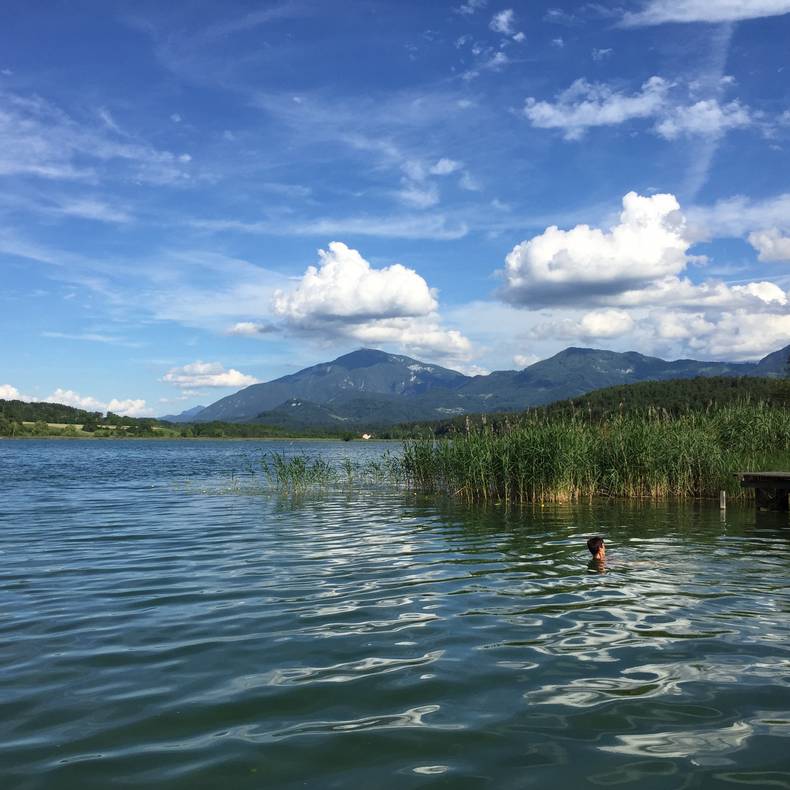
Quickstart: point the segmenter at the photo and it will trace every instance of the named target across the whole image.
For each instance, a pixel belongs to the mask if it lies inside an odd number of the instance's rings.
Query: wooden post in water
[[[721,489],[720,494],[720,510],[726,510],[726,491]]]

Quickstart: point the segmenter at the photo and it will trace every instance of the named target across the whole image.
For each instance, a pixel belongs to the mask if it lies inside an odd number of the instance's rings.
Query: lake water
[[[377,453],[381,448],[365,443],[42,441],[0,441],[0,786],[4,788],[153,788],[580,788],[790,788],[790,525],[787,514],[756,514],[751,507],[728,509],[726,520],[710,505],[471,508],[394,491],[340,491],[301,497],[226,492],[265,450],[320,452],[326,457]],[[608,539],[607,573],[588,568],[584,539],[598,532]]]

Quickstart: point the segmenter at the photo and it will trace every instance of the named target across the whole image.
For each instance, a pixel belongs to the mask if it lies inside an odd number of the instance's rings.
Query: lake
[[[716,505],[695,503],[660,505],[600,502],[575,506],[473,508],[390,489],[340,490],[296,497],[234,489],[269,451],[320,453],[328,459],[374,457],[385,446],[367,443],[86,440],[0,441],[0,787],[11,788],[356,788],[528,788],[595,786],[625,788],[790,787],[790,525],[787,514],[757,514],[751,505],[729,509],[723,519]],[[589,568],[584,540],[601,533],[609,543],[606,573]]]

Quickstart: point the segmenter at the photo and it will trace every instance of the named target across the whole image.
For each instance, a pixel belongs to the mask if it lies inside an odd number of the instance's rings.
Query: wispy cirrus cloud
[[[232,231],[273,236],[303,236],[320,237],[354,235],[385,238],[449,240],[464,238],[470,229],[465,221],[452,219],[444,213],[428,214],[422,212],[415,214],[378,216],[364,215],[343,217],[291,218],[287,217],[249,222],[232,219],[201,219],[188,221],[191,227],[214,232]]]
[[[40,336],[52,339],[58,339],[82,341],[100,343],[110,345],[117,345],[132,348],[140,348],[144,343],[137,341],[132,341],[125,338],[114,335],[92,332],[73,333],[56,331],[43,331]]]
[[[188,154],[162,150],[122,133],[114,120],[110,128],[106,119],[110,117],[105,109],[104,121],[92,124],[87,120],[78,121],[56,105],[39,96],[24,96],[6,91],[1,94],[3,106],[0,110],[0,175],[23,175],[55,180],[96,182],[107,174],[106,167],[112,162],[124,168],[114,175],[127,179],[161,185],[182,182],[190,177],[188,166],[191,158]]]
[[[744,20],[784,15],[790,12],[790,0],[748,0],[748,2],[739,0],[649,0],[640,11],[625,14],[621,24],[626,27],[647,26],[669,23],[690,23],[697,22],[710,23],[733,22]]]

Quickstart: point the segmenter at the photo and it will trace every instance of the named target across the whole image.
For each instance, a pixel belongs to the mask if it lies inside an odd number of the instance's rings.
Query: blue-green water
[[[344,443],[0,441],[0,788],[412,788],[638,787],[651,788],[790,787],[790,525],[786,514],[757,516],[750,507],[729,509],[725,522],[710,505],[631,506],[607,504],[519,509],[472,509],[392,491],[340,491],[301,498],[222,493],[231,478],[265,449],[318,451],[328,457],[376,453],[376,446]],[[609,565],[604,575],[589,570],[583,540],[596,532],[609,539]]]

